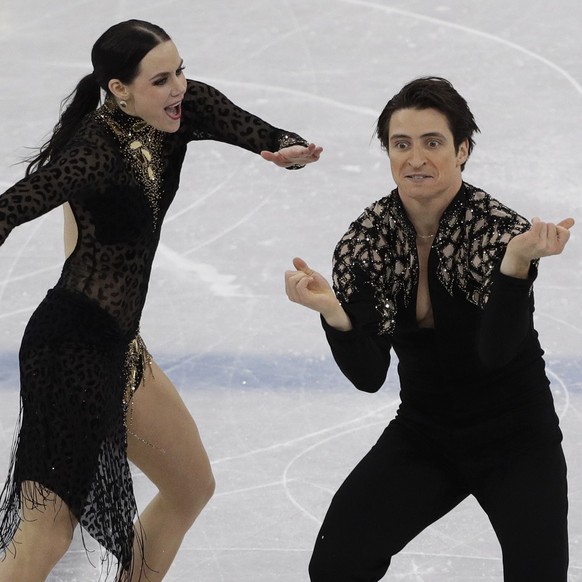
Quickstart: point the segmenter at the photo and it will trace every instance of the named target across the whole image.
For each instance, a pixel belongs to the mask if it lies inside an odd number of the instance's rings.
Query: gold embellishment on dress
[[[140,335],[138,335],[130,343],[126,354],[125,369],[125,378],[126,384],[123,403],[126,410],[128,410],[133,399],[134,394],[145,375],[146,368],[151,365],[151,357]]]
[[[103,121],[120,143],[122,153],[126,161],[134,172],[137,178],[144,187],[145,194],[152,210],[154,227],[157,227],[159,216],[161,192],[160,178],[161,174],[161,153],[163,138],[163,133],[149,125],[143,120],[135,121],[126,114],[117,109],[116,105],[108,98],[103,105],[96,112],[97,117]]]
[[[139,333],[130,343],[126,355],[126,361],[125,365],[126,373],[126,386],[123,400],[125,424],[127,434],[134,437],[147,446],[157,450],[162,453],[166,452],[163,448],[159,447],[140,436],[131,429],[133,422],[133,415],[134,395],[140,384],[143,384],[142,388],[145,388],[145,375],[148,368],[151,370],[152,362],[152,357]]]

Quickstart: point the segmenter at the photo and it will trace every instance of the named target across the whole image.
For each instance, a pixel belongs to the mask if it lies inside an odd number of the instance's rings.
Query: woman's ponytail
[[[82,120],[88,113],[96,109],[101,99],[101,89],[93,73],[82,78],[73,92],[62,101],[60,118],[53,130],[52,136],[41,147],[38,154],[28,159],[26,172],[27,176],[56,157],[73,136]]]

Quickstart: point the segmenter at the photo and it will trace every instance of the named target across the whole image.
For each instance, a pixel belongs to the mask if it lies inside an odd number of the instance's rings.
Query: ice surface
[[[468,100],[482,130],[464,176],[527,216],[555,220],[571,215],[582,221],[580,188],[582,96],[582,4],[575,0],[561,2],[428,0],[252,0],[116,0],[52,2],[0,1],[0,149],[2,190],[21,177],[24,169],[18,162],[49,133],[57,118],[60,101],[90,69],[89,54],[93,41],[112,23],[134,17],[158,22],[172,35],[186,63],[188,76],[213,84],[241,106],[326,147],[320,163],[299,172],[285,172],[244,151],[212,142],[194,143],[186,160],[180,191],[165,224],[142,326],[147,345],[178,387],[200,427],[219,484],[216,495],[189,534],[167,581],[304,582],[314,537],[335,488],[376,439],[395,411],[398,395],[394,374],[381,392],[372,396],[356,392],[334,367],[315,315],[287,302],[283,292],[283,273],[294,255],[304,256],[316,269],[329,274],[332,248],[351,220],[392,186],[387,161],[372,136],[375,119],[389,97],[413,77],[430,74],[448,77]],[[571,581],[582,580],[582,426],[582,311],[581,224],[563,256],[544,260],[536,287],[536,317],[561,418],[570,468]],[[29,313],[57,278],[62,260],[62,223],[60,210],[16,230],[0,251],[0,471],[4,472],[18,407],[17,350]],[[492,529],[476,503],[468,501],[421,535],[398,556],[385,580],[408,582],[464,582],[501,580],[500,552]],[[99,578],[78,540],[48,580],[90,582]],[[136,471],[136,490],[141,506],[152,495],[152,486]]]

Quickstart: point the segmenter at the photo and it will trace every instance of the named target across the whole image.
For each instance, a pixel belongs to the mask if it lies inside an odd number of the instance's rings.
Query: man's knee
[[[320,535],[314,549],[309,565],[309,574],[311,582],[339,582],[346,579],[341,576],[345,576],[346,572],[339,572],[343,565],[342,557],[330,545],[325,543],[324,537]]]
[[[362,549],[355,546],[339,543],[335,540],[328,539],[325,535],[320,534],[316,543],[309,565],[309,574],[311,582],[352,582],[359,581],[375,582],[381,579],[386,573],[390,564],[390,558],[374,556]]]

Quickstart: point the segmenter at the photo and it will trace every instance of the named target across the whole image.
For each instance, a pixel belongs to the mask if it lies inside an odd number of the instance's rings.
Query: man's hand
[[[296,270],[285,272],[285,287],[288,298],[294,302],[319,312],[330,326],[342,331],[348,331],[353,328],[350,319],[338,301],[332,288],[324,277],[310,268],[302,258],[293,258],[293,264]]]
[[[567,218],[556,224],[543,222],[537,217],[532,220],[532,226],[528,231],[514,237],[508,244],[507,249],[500,268],[501,272],[506,275],[524,279],[528,277],[531,260],[561,254],[570,238],[570,230],[575,222],[573,218]]]

